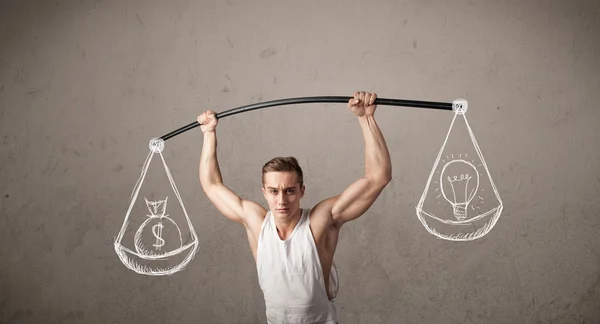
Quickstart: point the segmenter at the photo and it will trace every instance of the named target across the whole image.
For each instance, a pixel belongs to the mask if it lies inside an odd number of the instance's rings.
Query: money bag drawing
[[[175,222],[166,213],[166,209],[168,197],[163,200],[155,201],[149,201],[145,198],[146,203],[150,213],[149,218],[143,222],[136,232],[134,241],[136,250],[139,255],[162,255],[164,251],[175,251],[183,246],[181,231]],[[166,241],[164,237],[167,230],[175,232],[178,237],[173,240]],[[170,247],[171,243],[175,245],[175,249]]]
[[[150,141],[150,152],[143,166],[141,176],[132,193],[131,202],[120,231],[114,242],[115,249],[120,259],[126,267],[140,274],[155,276],[162,275],[170,275],[180,271],[193,259],[198,247],[198,239],[171,174],[162,154],[164,147],[164,140],[157,138]],[[161,157],[163,168],[150,169],[152,157],[157,154]],[[175,195],[179,204],[167,204],[168,198],[171,194]],[[163,188],[170,187],[166,192],[156,192],[154,188]],[[148,186],[142,187],[145,181]],[[167,180],[170,186],[165,186]],[[143,200],[137,198],[143,196]]]
[[[503,205],[484,158],[466,118],[468,107],[467,102],[463,99],[458,99],[453,102],[454,116],[445,139],[441,147],[416,210],[417,216],[429,233],[443,239],[454,241],[468,241],[480,238],[487,234],[495,225],[501,214]]]

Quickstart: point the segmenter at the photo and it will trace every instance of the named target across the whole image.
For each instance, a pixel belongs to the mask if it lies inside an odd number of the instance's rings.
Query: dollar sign
[[[152,245],[157,249],[160,249],[165,243],[164,239],[160,236],[162,236],[162,230],[164,226],[163,227],[162,222],[159,221],[159,223],[155,225],[153,225],[152,230],[152,232],[156,238],[156,243]]]

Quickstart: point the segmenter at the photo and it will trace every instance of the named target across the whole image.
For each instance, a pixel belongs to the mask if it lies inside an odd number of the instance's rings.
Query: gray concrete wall
[[[301,96],[349,96],[356,90],[375,91],[380,97],[451,102],[460,97],[469,100],[468,119],[505,207],[495,227],[483,238],[469,242],[452,242],[430,235],[414,213],[453,115],[450,111],[379,106],[375,115],[390,148],[393,162],[393,180],[367,214],[343,228],[336,256],[341,282],[338,304],[340,323],[595,323],[600,322],[600,202],[600,109],[600,4],[592,1],[60,1],[3,1],[0,5],[0,323],[264,323],[264,304],[243,228],[219,215],[203,194],[196,174],[203,136],[198,127],[168,140],[163,154],[198,237],[199,251],[184,271],[164,277],[141,276],[126,268],[112,248],[129,206],[130,198],[148,152],[148,141],[192,122],[207,108],[219,112],[251,103]],[[241,195],[267,205],[260,192],[260,166],[274,156],[295,155],[306,173],[307,192],[302,204],[306,207],[341,191],[363,173],[363,145],[359,125],[343,104],[307,104],[257,110],[224,118],[219,123],[219,157],[225,183]],[[152,191],[168,190],[168,181],[163,181],[145,189]],[[153,161],[154,174],[162,168],[157,156]],[[172,194],[168,206],[178,206]]]

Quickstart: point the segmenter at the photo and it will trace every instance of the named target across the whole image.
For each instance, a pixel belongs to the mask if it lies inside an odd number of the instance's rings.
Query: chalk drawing
[[[151,214],[147,215],[149,218],[139,227],[134,236],[135,248],[138,254],[143,255],[162,255],[163,251],[176,250],[180,249],[183,245],[182,233],[175,221],[170,218],[168,214],[165,214],[167,199],[151,202],[145,199]],[[174,231],[177,237],[173,240],[165,240],[167,230]],[[178,248],[170,248],[169,244],[175,244]],[[158,210],[162,205],[162,211],[158,215]]]
[[[423,193],[416,208],[417,216],[429,233],[433,234],[439,238],[454,241],[468,241],[480,238],[487,234],[495,225],[501,214],[503,205],[486,163],[466,117],[468,105],[465,99],[458,99],[453,102],[454,116],[446,136],[434,164]]]
[[[142,173],[136,184],[132,193],[130,205],[119,233],[115,239],[114,246],[120,259],[126,267],[140,274],[155,276],[164,275],[170,275],[180,271],[193,259],[198,247],[198,239],[171,174],[162,154],[164,147],[164,141],[158,137],[149,142],[150,151],[142,169]],[[168,178],[172,191],[178,200],[180,208],[179,212],[184,215],[176,215],[180,221],[185,221],[188,228],[185,232],[188,240],[184,240],[184,235],[173,216],[167,209],[168,196],[160,195],[158,199],[154,200],[144,197],[144,206],[149,212],[144,220],[137,228],[132,238],[134,248],[128,248],[123,241],[123,236],[131,230],[130,226],[132,221],[131,213],[139,195],[143,183],[147,175],[152,158],[155,154],[159,154],[163,163],[164,171]],[[155,192],[150,190],[149,194]]]

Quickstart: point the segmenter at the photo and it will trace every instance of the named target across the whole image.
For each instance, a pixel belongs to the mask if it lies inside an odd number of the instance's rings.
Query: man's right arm
[[[202,187],[208,198],[221,213],[228,218],[236,222],[243,224],[247,224],[247,216],[254,215],[266,214],[266,210],[261,206],[255,202],[244,200],[224,185],[216,156],[217,142],[216,130],[205,131],[201,156],[199,166],[199,176]]]

